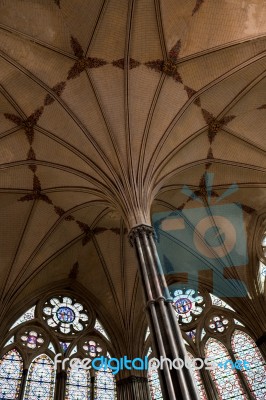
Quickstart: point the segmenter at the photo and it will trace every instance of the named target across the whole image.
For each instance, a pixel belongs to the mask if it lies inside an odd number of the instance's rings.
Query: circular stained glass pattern
[[[185,290],[178,290],[174,291],[174,294],[173,298],[176,310],[180,318],[182,323],[189,323],[199,315],[203,312],[203,297],[196,294],[195,290],[191,289]],[[197,305],[202,303],[202,306]]]
[[[44,342],[44,340],[41,334],[40,334],[35,331],[26,331],[21,337],[21,341],[22,341],[24,346],[26,346],[31,349],[40,348],[41,346]]]
[[[93,340],[88,340],[90,341],[86,341],[83,346],[83,350],[93,358],[100,355],[101,354],[103,350],[98,343]]]
[[[58,296],[53,298],[46,302],[44,307],[43,312],[45,316],[44,318],[49,326],[53,328],[57,331],[64,334],[73,334],[81,331],[87,326],[88,316],[87,312],[82,305],[75,300],[69,297]]]
[[[209,328],[211,331],[217,333],[217,332],[222,333],[228,328],[228,323],[229,323],[228,319],[221,315],[219,316],[214,316],[211,320],[210,318]]]
[[[58,320],[62,322],[71,323],[73,322],[75,318],[75,314],[73,310],[71,308],[67,307],[60,307],[57,311],[57,316]]]
[[[192,303],[189,298],[180,298],[182,299],[178,299],[175,303],[177,308],[177,310],[179,314],[183,314],[189,312],[192,308]]]

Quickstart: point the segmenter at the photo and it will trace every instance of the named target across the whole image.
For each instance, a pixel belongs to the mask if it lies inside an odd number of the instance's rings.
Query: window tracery
[[[214,392],[217,400],[231,399],[238,400],[248,399],[251,397],[257,400],[264,400],[266,397],[266,385],[265,381],[266,371],[265,362],[258,348],[253,340],[246,331],[247,330],[244,324],[240,322],[234,309],[226,302],[218,297],[204,291],[199,295],[204,298],[200,306],[205,309],[197,316],[197,320],[192,318],[188,321],[189,314],[186,315],[187,309],[182,309],[183,306],[187,308],[187,303],[180,305],[181,309],[176,306],[175,309],[179,320],[179,324],[183,333],[183,337],[189,357],[194,353],[196,358],[213,357],[219,366],[213,371],[206,370],[204,374],[197,370],[193,370],[193,374],[199,391],[201,400],[208,399],[205,388],[211,385],[211,392]],[[251,361],[251,357],[253,361],[248,369],[242,366],[239,371],[232,367],[237,360],[241,360]],[[156,385],[154,385],[150,374],[148,374],[151,397],[156,391]],[[186,295],[186,289],[177,293],[182,296]],[[228,361],[228,368],[222,368],[223,363]],[[159,385],[159,375],[157,381],[154,375],[154,381]],[[184,318],[179,317],[181,313],[184,313]]]
[[[53,360],[56,354],[60,352],[62,361],[65,357],[92,358],[102,355],[106,357],[111,357],[107,349],[110,344],[109,338],[104,328],[96,318],[92,309],[68,294],[57,294],[40,300],[25,312],[15,321],[9,331],[12,329],[12,336],[7,336],[5,344],[6,353],[0,359],[0,400],[16,400],[22,388],[22,380],[23,362],[30,366],[25,377],[25,386],[22,400],[55,400],[57,396],[58,386],[62,380],[57,380],[55,373],[62,370],[62,363],[55,368]],[[76,368],[68,368],[68,364],[66,364],[67,371],[65,387],[65,400],[77,400],[81,398],[91,399],[93,387],[91,381],[95,375],[94,398],[116,400],[116,382],[111,370],[96,372],[80,367]]]

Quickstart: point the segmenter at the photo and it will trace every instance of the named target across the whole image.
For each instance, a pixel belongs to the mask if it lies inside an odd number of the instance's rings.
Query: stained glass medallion
[[[1,358],[0,363],[0,399],[3,400],[14,399],[18,399],[20,388],[23,366],[23,362],[21,357],[17,350],[12,349]]]
[[[55,375],[53,363],[51,359],[47,355],[43,354],[35,358],[32,362],[29,369],[25,391],[24,400],[54,400],[54,389]]]
[[[93,358],[97,356],[97,357],[101,354],[103,350],[99,343],[98,343],[93,340],[87,340],[82,347],[86,354]]]
[[[44,317],[48,325],[58,331],[64,334],[74,334],[83,330],[87,326],[88,316],[87,310],[84,310],[84,307],[79,303],[69,297],[58,296],[50,299],[45,305],[43,309]]]
[[[22,342],[22,345],[27,347],[30,349],[34,349],[39,348],[43,345],[44,341],[44,339],[42,336],[42,334],[37,332],[33,330],[28,330],[24,332],[24,333],[20,338]]]
[[[178,290],[174,291],[173,299],[176,309],[176,311],[179,316],[182,323],[189,323],[199,315],[203,312],[203,306],[204,308],[203,300],[202,296],[196,294],[195,290],[191,289],[185,290]],[[202,307],[197,305],[202,303]]]
[[[222,315],[215,315],[217,316],[213,316],[209,321],[208,327],[212,332],[217,333],[217,332],[222,333],[228,328],[229,320],[225,317]]]

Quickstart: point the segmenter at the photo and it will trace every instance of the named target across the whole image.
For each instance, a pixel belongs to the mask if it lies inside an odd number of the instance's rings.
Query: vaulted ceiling
[[[127,240],[127,231],[138,223],[150,223],[150,212],[178,207],[187,201],[179,189],[185,184],[196,190],[205,171],[214,173],[214,189],[220,194],[234,181],[240,187],[232,200],[243,205],[247,227],[253,217],[265,214],[266,177],[265,138],[266,113],[266,0],[131,0],[127,1],[115,0],[0,0],[0,195],[1,201],[0,280],[1,308],[3,312],[33,296],[41,289],[72,276],[88,290],[112,331],[122,332],[132,325],[131,336],[144,317],[134,252]],[[132,342],[132,337],[126,336],[125,341]]]

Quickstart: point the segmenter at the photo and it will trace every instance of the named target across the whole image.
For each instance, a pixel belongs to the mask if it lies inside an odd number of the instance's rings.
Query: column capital
[[[130,230],[129,235],[128,235],[131,246],[133,246],[136,238],[141,236],[144,234],[154,234],[154,230],[152,226],[144,224],[139,224],[141,225],[137,225]]]

